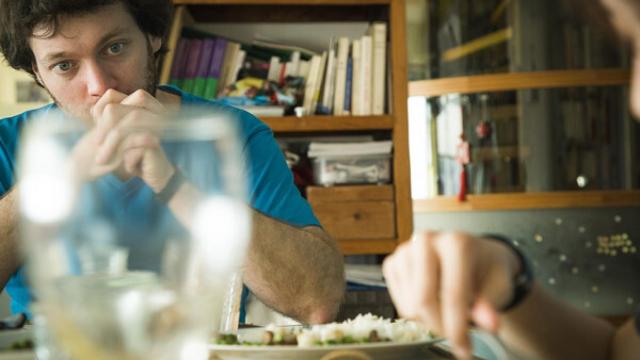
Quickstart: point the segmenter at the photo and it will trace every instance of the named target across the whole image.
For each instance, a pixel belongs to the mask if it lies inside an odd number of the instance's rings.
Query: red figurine
[[[466,200],[466,196],[468,187],[467,180],[467,173],[466,169],[471,160],[470,145],[466,138],[464,134],[460,134],[460,142],[457,146],[457,150],[456,159],[461,167],[460,180],[460,186],[458,196],[458,201],[462,202]]]

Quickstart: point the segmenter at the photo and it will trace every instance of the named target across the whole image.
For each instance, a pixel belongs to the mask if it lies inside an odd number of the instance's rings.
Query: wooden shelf
[[[371,254],[388,254],[394,251],[394,250],[398,244],[398,239],[364,240],[357,239],[359,240],[338,240],[338,245],[342,253],[346,255]]]
[[[174,5],[186,5],[190,4],[205,5],[223,5],[227,4],[236,5],[240,5],[244,4],[251,5],[300,5],[316,6],[321,5],[359,5],[363,6],[379,4],[388,5],[394,0],[173,0]]]
[[[349,0],[345,1],[337,0],[285,0],[275,1],[253,0],[211,0],[207,1],[195,0],[174,0],[175,5],[187,5],[193,18],[198,22],[214,22],[218,23],[239,22],[281,23],[288,22],[357,22],[384,21],[389,18],[389,4],[391,0],[369,0],[365,1]]]
[[[378,130],[392,130],[394,127],[394,119],[390,116],[306,116],[302,117],[286,116],[284,117],[267,117],[261,118],[275,133],[311,132],[324,131],[322,132],[341,131]]]
[[[512,73],[455,77],[427,80],[413,81],[409,83],[409,96],[424,96],[428,97],[441,95],[506,91],[526,89],[600,86],[629,85],[630,77],[630,71],[626,69],[590,69],[588,70],[566,70],[531,72],[516,72]]]
[[[574,192],[515,193],[475,195],[469,195],[467,201],[459,202],[456,197],[450,197],[440,196],[429,199],[414,200],[413,209],[415,213],[446,212],[453,212],[483,210],[492,211],[534,209],[567,208],[635,207],[640,203],[640,191],[576,191]]]

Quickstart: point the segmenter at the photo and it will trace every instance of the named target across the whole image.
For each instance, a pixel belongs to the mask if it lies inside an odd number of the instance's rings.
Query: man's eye
[[[124,47],[124,44],[122,43],[114,43],[108,47],[108,52],[111,54],[117,54],[121,53]]]
[[[60,72],[66,72],[70,70],[71,70],[72,66],[70,62],[62,62],[55,65],[54,69]]]

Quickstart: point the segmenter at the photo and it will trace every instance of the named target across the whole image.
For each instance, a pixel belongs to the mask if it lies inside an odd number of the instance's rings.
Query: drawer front
[[[394,203],[390,201],[351,201],[349,202],[323,202],[317,203],[311,202],[314,211],[325,230],[337,240],[356,239],[386,239],[396,237],[395,218],[394,220],[395,208]]]

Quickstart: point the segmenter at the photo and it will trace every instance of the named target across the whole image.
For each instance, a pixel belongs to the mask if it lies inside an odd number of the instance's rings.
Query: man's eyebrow
[[[129,32],[131,28],[125,27],[118,27],[109,32],[103,36],[98,43],[98,48],[101,48],[103,46],[113,38]],[[45,63],[51,63],[61,59],[69,58],[72,53],[64,51],[47,54],[44,58]]]

